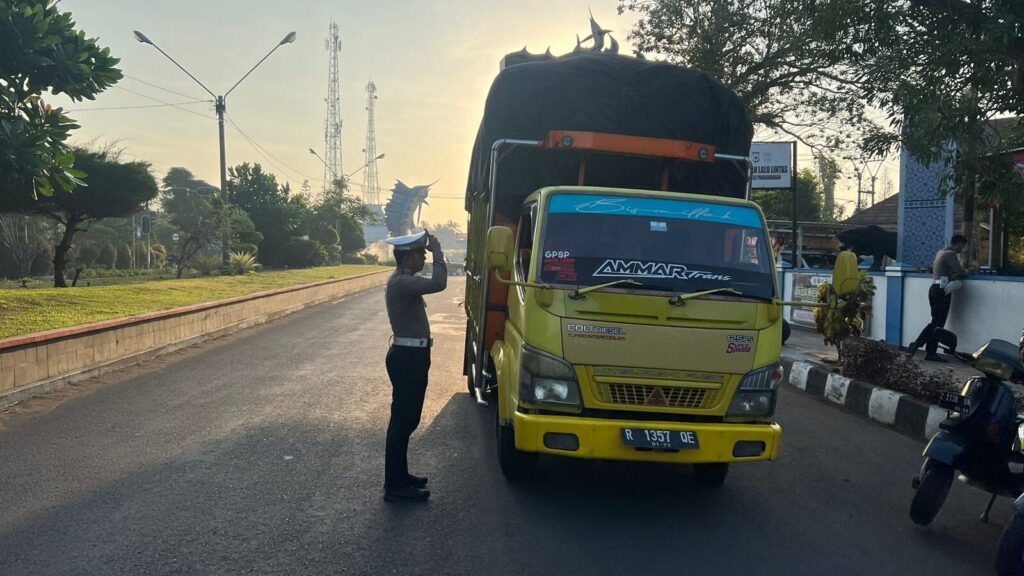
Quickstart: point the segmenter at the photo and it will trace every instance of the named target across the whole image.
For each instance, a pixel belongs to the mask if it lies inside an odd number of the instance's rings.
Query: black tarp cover
[[[489,195],[489,175],[492,143],[500,139],[542,140],[552,130],[590,131],[692,141],[716,146],[717,152],[748,156],[753,132],[743,104],[734,92],[706,74],[694,70],[607,53],[579,52],[556,58],[513,65],[500,72],[492,84],[473,151],[467,191],[467,210],[473,195]],[[498,211],[514,211],[525,196],[546,185],[577,184],[579,154],[560,151],[518,148],[498,164]],[[743,198],[745,191],[746,173],[734,163],[722,161],[715,163],[675,162],[670,171],[668,190]],[[592,156],[587,165],[586,185],[658,189],[661,160],[615,156]]]

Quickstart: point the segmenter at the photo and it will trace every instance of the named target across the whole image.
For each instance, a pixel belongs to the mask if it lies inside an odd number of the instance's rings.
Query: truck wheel
[[[705,463],[703,464],[694,464],[693,468],[695,479],[701,486],[712,488],[716,488],[723,485],[729,470],[729,463]]]
[[[519,451],[515,445],[514,430],[512,426],[503,426],[497,423],[497,407],[495,413],[498,454],[501,470],[505,478],[511,481],[525,481],[533,478],[537,460],[537,454]]]
[[[927,459],[924,465],[919,484],[911,504],[910,515],[913,522],[922,526],[927,526],[932,522],[942,507],[950,489],[954,475],[954,469],[950,466],[932,459]]]
[[[996,567],[998,576],[1024,576],[1024,517],[1018,512],[1013,517],[1011,521],[1005,528],[1002,535],[997,554]]]

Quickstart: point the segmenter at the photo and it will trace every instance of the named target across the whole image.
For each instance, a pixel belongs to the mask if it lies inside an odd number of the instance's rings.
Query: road
[[[429,298],[429,312],[437,340],[424,418],[411,446],[411,470],[429,476],[433,498],[426,504],[388,504],[381,500],[383,438],[388,414],[389,385],[382,367],[389,329],[379,289],[305,311],[22,404],[0,416],[0,575],[148,574],[735,574],[922,575],[991,573],[998,537],[1011,512],[1009,500],[999,501],[989,526],[976,520],[988,498],[957,483],[935,525],[923,531],[909,522],[910,480],[920,464],[921,443],[787,389],[782,392],[777,416],[786,431],[779,461],[734,467],[723,489],[700,489],[686,467],[542,459],[534,482],[510,485],[500,475],[495,456],[491,413],[470,401],[460,372],[464,327],[460,278],[447,292]]]

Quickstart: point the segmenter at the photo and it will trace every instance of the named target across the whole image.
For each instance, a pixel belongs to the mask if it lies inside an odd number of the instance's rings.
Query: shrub
[[[122,270],[128,270],[132,268],[133,257],[132,253],[131,246],[127,244],[123,244],[118,247],[117,251],[115,267]]]
[[[858,284],[855,290],[845,297],[840,297],[831,283],[821,284],[818,288],[818,303],[826,305],[814,309],[813,315],[818,333],[823,336],[825,345],[835,345],[840,359],[844,356],[843,343],[851,336],[856,337],[862,334],[866,319],[870,317],[872,299],[875,292],[875,287],[868,273],[862,271],[859,275]]]
[[[153,244],[150,248],[150,256],[153,267],[161,268],[166,265],[167,257],[167,249],[161,244]]]
[[[92,266],[100,256],[100,250],[94,246],[86,244],[80,248],[77,255],[77,263],[83,266]]]
[[[246,252],[232,252],[229,261],[229,269],[231,274],[246,274],[256,271],[259,265],[254,254]]]
[[[924,370],[899,349],[883,342],[856,337],[851,337],[843,342],[843,354],[837,365],[839,372],[845,376],[914,396],[918,398],[934,404],[938,402],[939,392],[957,388],[951,369],[931,370]]]
[[[108,243],[101,246],[98,257],[96,261],[96,264],[106,269],[113,269],[115,266],[117,257],[117,253],[113,245]]]
[[[364,255],[356,254],[343,254],[341,258],[341,264],[366,264],[367,261]]]
[[[208,276],[221,269],[222,261],[219,256],[209,256],[197,259],[193,263],[193,268],[200,274],[204,276]]]
[[[52,262],[54,257],[53,248],[47,244],[42,247],[37,253],[30,266],[30,276],[44,276],[52,274],[53,270],[53,264]]]
[[[319,266],[325,263],[329,257],[327,252],[323,245],[315,241],[306,239],[295,238],[289,241],[285,246],[284,265],[290,268],[306,268],[314,266]]]

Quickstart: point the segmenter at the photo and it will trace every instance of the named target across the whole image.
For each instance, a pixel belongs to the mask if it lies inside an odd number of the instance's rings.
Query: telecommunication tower
[[[367,104],[366,108],[368,116],[367,125],[366,144],[364,149],[366,164],[363,181],[363,200],[365,204],[372,206],[380,206],[380,191],[376,161],[378,157],[376,150],[375,127],[375,102],[377,98],[377,87],[371,79],[366,86],[367,96]]]
[[[329,28],[329,33],[324,45],[329,53],[329,68],[327,104],[327,117],[325,121],[325,160],[324,187],[325,191],[332,184],[333,180],[342,174],[342,155],[341,140],[342,124],[339,87],[339,65],[338,58],[341,47],[341,43],[337,24],[332,21]]]

